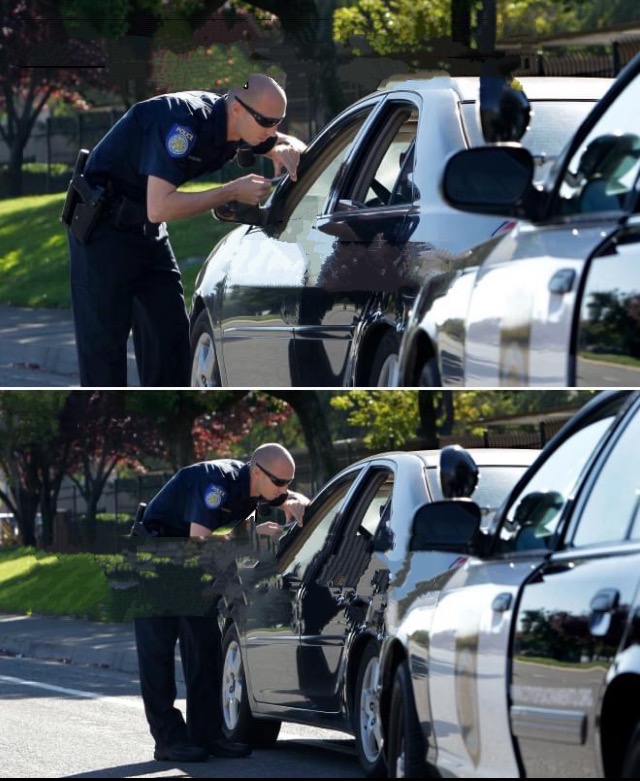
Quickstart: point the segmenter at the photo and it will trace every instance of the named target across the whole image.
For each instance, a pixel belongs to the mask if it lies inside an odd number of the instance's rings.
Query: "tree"
[[[36,546],[38,542],[35,522],[38,506],[42,508],[42,544],[47,545],[51,542],[55,502],[67,461],[67,450],[59,446],[59,416],[67,400],[68,392],[54,391],[40,391],[34,396],[33,392],[11,391],[0,391],[0,469],[6,481],[6,489],[0,489],[0,498],[15,516],[22,545]]]
[[[79,108],[85,108],[79,89],[84,85],[101,85],[104,79],[99,48],[96,43],[69,39],[55,2],[44,0],[0,0],[0,137],[7,145],[9,152],[9,194],[16,197],[22,193],[22,169],[24,150],[38,118],[52,95],[73,103]]]
[[[79,391],[71,392],[61,418],[62,429],[69,441],[71,450],[67,474],[77,487],[86,504],[86,509],[83,527],[84,539],[79,543],[91,546],[95,538],[98,505],[106,484],[119,467],[139,467],[141,457],[153,451],[156,457],[164,455],[163,443],[157,438],[157,430],[151,417],[126,410],[126,395],[117,391]]]
[[[592,395],[594,391],[575,391],[569,390],[545,391],[459,390],[455,392],[440,390],[361,391],[357,390],[337,394],[332,401],[335,406],[349,412],[349,422],[353,425],[367,427],[363,438],[366,445],[374,449],[400,448],[413,440],[419,440],[421,448],[438,448],[440,435],[481,434],[492,419],[544,411],[557,408],[578,407]]]

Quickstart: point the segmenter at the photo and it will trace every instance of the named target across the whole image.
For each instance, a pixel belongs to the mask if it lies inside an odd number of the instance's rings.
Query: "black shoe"
[[[204,748],[187,743],[177,743],[165,746],[157,744],[153,755],[156,760],[166,760],[179,763],[186,762],[200,762],[207,759],[208,753]]]
[[[213,756],[221,758],[235,758],[246,757],[250,755],[252,750],[250,745],[244,743],[234,742],[225,737],[221,737],[214,742],[207,745],[206,750]]]

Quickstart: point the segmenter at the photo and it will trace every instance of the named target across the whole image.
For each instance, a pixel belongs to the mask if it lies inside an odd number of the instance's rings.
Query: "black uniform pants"
[[[205,748],[220,737],[222,721],[221,712],[221,675],[222,657],[220,629],[216,617],[161,617],[134,618],[141,691],[146,715],[152,735],[157,745],[169,745],[187,741]],[[186,688],[186,724],[180,710],[176,706],[175,655],[176,641],[179,645]]]
[[[72,301],[81,385],[93,387],[122,387],[127,385],[127,341],[132,327],[138,372],[142,386],[186,387],[190,385],[190,361],[189,324],[179,269],[164,225],[146,233],[141,225],[126,229],[115,228],[106,216],[99,223],[86,244],[82,244],[69,232],[70,269]]]

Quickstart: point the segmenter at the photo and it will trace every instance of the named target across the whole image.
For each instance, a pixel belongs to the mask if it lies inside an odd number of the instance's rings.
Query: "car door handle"
[[[592,635],[598,637],[604,637],[609,631],[611,624],[612,615],[618,606],[620,594],[618,590],[614,588],[608,588],[598,591],[591,600],[590,605],[591,613],[589,619],[589,628]]]
[[[603,589],[597,592],[590,602],[590,608],[593,613],[601,613],[610,612],[616,608],[619,602],[619,593],[617,589],[611,588]]]
[[[550,293],[558,295],[563,295],[571,291],[575,282],[576,274],[573,269],[560,269],[553,274],[548,283],[548,289]]]
[[[512,594],[507,592],[496,595],[492,602],[492,609],[494,612],[503,613],[510,609],[513,600]]]

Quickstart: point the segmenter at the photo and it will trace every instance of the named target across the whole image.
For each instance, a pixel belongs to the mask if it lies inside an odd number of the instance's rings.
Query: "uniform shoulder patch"
[[[195,143],[197,137],[193,131],[187,126],[175,123],[172,127],[166,137],[166,147],[167,151],[171,157],[178,158],[184,157],[188,153]]]
[[[210,484],[205,490],[204,499],[205,504],[208,509],[216,509],[220,508],[224,501],[226,494],[223,488],[214,484]]]

